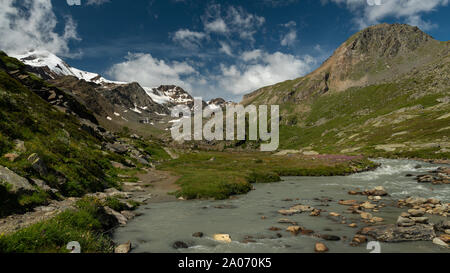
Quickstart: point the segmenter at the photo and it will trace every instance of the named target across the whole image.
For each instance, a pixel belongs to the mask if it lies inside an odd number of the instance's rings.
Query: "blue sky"
[[[101,74],[110,79],[124,81],[137,81],[144,86],[153,87],[163,84],[178,84],[193,94],[208,99],[219,97],[239,101],[244,94],[263,86],[305,75],[320,65],[338,46],[359,29],[382,22],[392,23],[396,22],[417,25],[438,40],[450,41],[450,9],[449,0],[382,0],[380,6],[369,5],[375,0],[274,0],[218,1],[196,0],[81,0],[81,5],[69,6],[65,0],[0,0],[3,9],[0,13],[0,34],[8,39],[0,43],[0,47],[7,51],[25,50],[29,47],[46,49],[55,53],[71,65],[80,69]]]

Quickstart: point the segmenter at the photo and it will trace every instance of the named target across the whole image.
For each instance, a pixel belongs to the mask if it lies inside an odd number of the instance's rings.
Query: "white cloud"
[[[109,1],[111,0],[88,0],[86,4],[89,5],[101,5],[107,3],[111,2]]]
[[[338,4],[345,4],[347,8],[356,14],[355,21],[360,29],[374,24],[380,23],[384,18],[392,17],[404,20],[404,22],[415,25],[425,30],[437,26],[431,22],[427,22],[422,19],[423,14],[435,11],[439,7],[448,5],[449,0],[382,0],[380,5],[368,5],[367,0],[321,0],[323,4],[331,1]]]
[[[229,56],[233,56],[233,54],[231,48],[228,44],[224,42],[220,42],[221,48],[220,47],[219,51],[224,53]]]
[[[128,82],[135,81],[146,87],[154,87],[163,84],[173,84],[189,90],[191,89],[191,84],[181,78],[196,75],[197,71],[192,66],[185,62],[175,62],[167,63],[163,60],[156,59],[152,55],[139,53],[133,54],[129,53],[124,62],[113,65],[107,73],[115,80]]]
[[[253,60],[255,60],[259,59],[262,55],[263,51],[259,49],[255,50],[249,51],[242,53],[241,58],[246,62]]]
[[[222,75],[219,76],[218,84],[223,89],[233,94],[244,94],[262,87],[305,75],[311,71],[315,61],[312,57],[308,56],[301,58],[288,54],[277,52],[272,54],[258,50],[253,51],[244,52],[241,57],[244,61],[253,61],[229,66],[221,65]]]
[[[214,21],[205,23],[205,30],[209,32],[222,33],[226,33],[228,32],[228,28],[226,24],[222,18],[219,18],[215,20]]]
[[[213,33],[222,34],[237,33],[241,39],[254,40],[253,36],[265,22],[265,18],[257,15],[251,14],[246,11],[241,7],[230,6],[226,9],[219,4],[212,4],[206,9],[205,14],[202,18],[205,30],[205,31]]]
[[[70,52],[68,44],[70,40],[79,40],[76,28],[76,24],[70,16],[66,16],[66,22],[63,34],[58,34],[55,30],[57,23],[57,18],[53,11],[51,0],[25,0],[19,2],[12,0],[0,0],[0,38],[0,48],[10,54],[19,53],[32,49],[43,50],[47,50],[60,56],[67,57],[73,57],[76,55]]]
[[[173,34],[172,40],[179,43],[180,44],[184,47],[189,48],[196,48],[200,46],[203,39],[206,38],[206,33],[191,31],[187,29],[180,29]]]
[[[291,46],[295,43],[297,38],[297,33],[295,29],[291,30],[285,35],[284,36],[281,40],[281,45],[284,46]]]

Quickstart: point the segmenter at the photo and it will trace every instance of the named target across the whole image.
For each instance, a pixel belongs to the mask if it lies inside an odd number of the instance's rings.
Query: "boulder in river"
[[[437,237],[433,239],[433,243],[440,246],[445,247],[447,248],[448,246],[448,244],[439,238],[438,239]]]
[[[232,242],[231,238],[229,234],[214,234],[213,237],[213,239],[217,241],[226,243],[230,243]]]
[[[172,247],[175,249],[184,249],[189,248],[188,244],[184,243],[186,242],[179,241],[177,241],[173,243]]]
[[[385,225],[366,227],[362,229],[359,233],[362,235],[370,236],[374,238],[379,241],[386,242],[393,242],[416,241],[429,241],[433,240],[436,236],[433,225],[418,224],[410,227],[401,227],[394,225]]]
[[[121,244],[119,245],[115,248],[114,253],[121,254],[125,254],[130,252],[131,250],[131,243],[130,241],[124,244]]]
[[[327,235],[323,234],[325,235],[320,235],[319,237],[324,240],[329,241],[338,241],[342,239],[338,236],[332,235]]]

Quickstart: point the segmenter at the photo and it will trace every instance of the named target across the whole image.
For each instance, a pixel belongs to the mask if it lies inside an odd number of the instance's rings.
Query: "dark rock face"
[[[394,242],[417,241],[429,241],[433,240],[436,236],[433,225],[418,224],[410,227],[400,227],[393,225],[385,225],[369,227],[363,228],[360,232],[360,234],[370,236],[374,238],[379,241],[386,242]]]
[[[171,102],[169,102],[169,105],[172,106],[180,104],[184,104],[190,106],[188,107],[193,107],[194,103],[194,98],[182,88],[174,85],[162,85],[155,89],[156,90],[171,98]]]
[[[129,84],[119,85],[113,85],[112,88],[100,89],[96,91],[100,92],[112,105],[119,105],[129,109],[139,108],[145,110],[141,108],[151,109],[155,111],[166,112],[166,109],[152,100],[145,91],[138,83],[134,82]]]
[[[378,26],[365,29],[357,35],[351,46],[352,49],[363,53],[375,53],[380,57],[395,57],[399,52],[412,51],[416,49],[421,45],[432,39],[432,37],[423,32],[417,27],[407,26],[409,25],[395,24],[391,25],[387,24],[383,24]]]

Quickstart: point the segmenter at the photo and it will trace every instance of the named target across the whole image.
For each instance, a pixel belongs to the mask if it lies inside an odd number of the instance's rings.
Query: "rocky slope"
[[[242,104],[280,104],[282,119],[281,139],[283,148],[351,153],[388,154],[406,156],[443,157],[448,159],[450,144],[448,137],[450,129],[449,113],[450,109],[450,89],[449,85],[450,73],[450,43],[437,41],[416,27],[398,24],[383,24],[367,28],[357,33],[339,47],[330,58],[315,71],[304,77],[262,88],[244,97]]]
[[[157,88],[151,88],[143,87],[134,82],[128,83],[108,80],[97,74],[73,68],[55,55],[46,51],[31,51],[23,54],[14,56],[25,64],[27,71],[38,76],[43,80],[47,80],[54,86],[70,94],[91,111],[92,111],[102,125],[112,130],[120,130],[126,127],[145,135],[147,130],[153,135],[162,135],[170,126],[170,108],[181,103],[193,107],[193,98],[188,92],[177,86],[161,86]],[[139,124],[146,124],[145,128]]]
[[[37,206],[46,204],[51,200],[58,200],[65,197],[80,196],[89,192],[94,192],[117,186],[121,179],[118,175],[118,166],[149,166],[150,162],[168,156],[158,142],[151,140],[144,141],[141,137],[133,135],[129,132],[123,132],[119,135],[108,131],[99,125],[96,115],[70,93],[58,88],[29,72],[28,67],[0,51],[0,217],[14,213],[26,212]],[[108,105],[99,100],[98,103],[104,111],[108,111]]]

